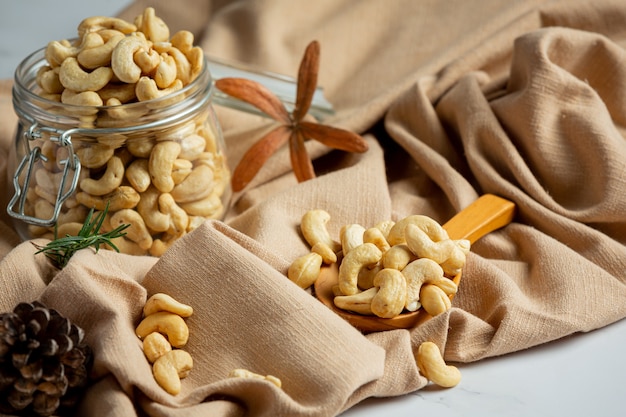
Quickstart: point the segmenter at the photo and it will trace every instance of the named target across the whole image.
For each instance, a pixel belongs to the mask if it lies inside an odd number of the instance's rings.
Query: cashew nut
[[[115,48],[113,49],[111,57],[111,68],[118,80],[127,83],[137,83],[141,76],[141,69],[134,61],[134,53],[143,48],[148,50],[148,45],[146,39],[142,36],[136,36],[130,35],[119,41]]]
[[[203,154],[206,144],[205,138],[197,134],[192,134],[185,137],[180,141],[181,147],[180,157],[190,161],[193,161],[199,158]]]
[[[343,226],[340,230],[340,239],[342,250],[344,256],[350,252],[354,248],[364,243],[363,236],[366,229],[362,225],[358,224],[349,224]]]
[[[444,279],[451,281],[444,277],[443,269],[433,260],[426,258],[420,258],[409,263],[402,271],[407,283],[407,295],[405,308],[409,311],[415,311],[420,308],[420,290],[425,283],[432,284]]]
[[[166,353],[155,361],[153,365],[153,374],[156,381],[164,390],[173,395],[180,393],[181,389],[181,379],[187,377],[193,367],[193,360],[190,354],[184,350],[176,349]]]
[[[355,313],[365,315],[374,315],[371,306],[373,299],[379,291],[378,287],[374,286],[366,290],[352,295],[339,295],[334,297],[333,301],[335,306],[343,310],[355,312]]]
[[[311,249],[311,253],[312,252],[318,253],[323,258],[323,263],[327,264],[331,264],[337,261],[337,256],[335,252],[326,244],[321,242],[317,242]]]
[[[383,318],[393,318],[400,314],[404,308],[406,299],[407,289],[406,281],[401,272],[395,269],[391,269],[387,268],[382,270],[376,274],[373,282],[374,286],[379,288],[379,290],[372,300],[371,305],[371,309],[374,314]]]
[[[288,269],[288,278],[298,286],[305,289],[311,286],[317,279],[320,273],[322,262],[322,256],[315,252],[311,252],[299,257],[292,263]]]
[[[45,92],[53,94],[59,94],[63,92],[64,88],[60,81],[58,72],[53,69],[49,66],[43,66],[37,71],[36,82]]]
[[[437,241],[433,241],[430,236],[419,227],[413,224],[409,224],[405,229],[406,244],[415,255],[421,258],[429,258],[441,265],[447,262],[449,267],[447,272],[444,268],[444,272],[458,273],[464,264],[466,259],[464,251],[452,240],[448,238]]]
[[[387,251],[390,247],[390,246],[387,240],[380,229],[373,227],[374,228],[369,228],[364,231],[363,236],[363,241],[367,243],[372,243],[376,245],[383,253]]]
[[[103,166],[114,156],[115,148],[105,144],[99,143],[95,143],[75,151],[80,160],[82,165],[87,168],[98,168]]]
[[[133,208],[138,204],[140,197],[138,193],[130,186],[124,186],[122,185],[112,192],[101,196],[95,196],[81,191],[76,194],[77,201],[87,207],[102,211],[106,208],[107,202],[109,202],[109,210],[112,212],[127,208]]]
[[[181,208],[177,205],[171,194],[167,193],[163,193],[158,198],[158,202],[159,210],[163,213],[169,215],[169,227],[167,231],[169,234],[178,237],[185,235],[189,220],[188,214]]]
[[[143,76],[138,79],[135,89],[136,96],[139,101],[146,101],[163,97],[182,89],[183,85],[182,81],[179,79],[175,79],[173,83],[166,88],[160,89],[157,85],[155,80],[147,76]]]
[[[395,223],[389,231],[389,235],[386,238],[391,246],[401,243],[405,243],[405,230],[408,225],[414,225],[418,227],[428,235],[430,239],[436,242],[443,240],[448,239],[448,234],[436,220],[424,215],[412,215],[404,218]]]
[[[189,51],[193,48],[194,36],[192,32],[185,30],[180,30],[170,37],[170,43],[182,52],[187,55]]]
[[[383,253],[382,263],[385,268],[392,268],[402,270],[412,261],[417,257],[413,254],[406,244],[398,244],[390,247],[387,251]]]
[[[157,143],[153,148],[149,158],[149,170],[152,182],[157,189],[162,192],[167,193],[173,190],[175,185],[172,176],[172,172],[174,161],[178,158],[181,148],[179,143],[172,141],[163,141]]]
[[[341,291],[344,295],[351,295],[356,294],[359,290],[357,285],[358,281],[358,274],[360,269],[376,263],[382,258],[382,252],[373,243],[365,243],[350,251],[343,259],[339,267],[338,284]]]
[[[228,377],[246,378],[264,380],[268,381],[273,384],[279,388],[283,387],[282,386],[282,381],[278,378],[274,376],[270,375],[266,375],[264,376],[250,371],[246,369],[233,369],[228,375]]]
[[[137,31],[137,27],[133,24],[119,18],[114,17],[94,16],[82,20],[79,24],[77,29],[80,37],[89,32],[97,32],[103,30],[112,29],[127,34]]]
[[[114,228],[126,224],[131,225],[125,230],[126,234],[125,237],[134,242],[142,249],[146,250],[150,248],[153,242],[153,238],[148,230],[142,216],[137,211],[130,209],[122,209],[112,214],[110,219],[111,227]]]
[[[160,53],[160,60],[156,67],[154,78],[156,84],[158,88],[163,89],[167,88],[174,83],[177,74],[176,71],[176,63],[173,57],[165,53]]]
[[[176,202],[185,203],[201,199],[210,195],[212,191],[213,175],[213,171],[207,165],[199,165],[179,184],[175,185],[170,193]]]
[[[131,154],[137,157],[142,158],[149,158],[154,147],[154,142],[150,140],[144,139],[136,138],[133,140],[129,140],[126,147]]]
[[[179,158],[174,161],[172,169],[172,178],[175,184],[177,185],[183,182],[189,175],[193,170],[193,164],[190,160]]]
[[[72,57],[67,57],[60,66],[59,79],[62,85],[66,88],[76,92],[93,91],[97,91],[104,87],[111,79],[113,75],[111,68],[107,67],[99,67],[90,72],[84,71],[80,66],[76,58]]]
[[[153,49],[147,49],[141,48],[134,53],[133,58],[134,62],[141,68],[143,74],[152,74],[156,69],[161,61],[161,58],[158,52]]]
[[[153,42],[166,42],[170,36],[170,32],[168,27],[160,17],[156,16],[155,9],[151,7],[146,7],[141,15],[138,15],[134,23],[140,31],[144,33],[147,39]]]
[[[108,160],[105,173],[98,179],[86,178],[80,181],[80,188],[87,193],[98,196],[110,193],[111,192],[121,185],[124,175],[124,166],[120,158],[115,155]]]
[[[187,344],[189,336],[189,330],[187,325],[182,317],[173,313],[165,311],[160,311],[147,316],[140,322],[135,331],[137,336],[142,339],[151,333],[158,332],[167,336],[168,340],[173,347],[180,348]]]
[[[423,309],[433,317],[446,312],[451,308],[451,301],[448,295],[439,287],[433,284],[424,284],[420,290],[420,302]]]
[[[224,206],[219,194],[213,191],[210,195],[202,199],[186,203],[178,204],[189,216],[197,216],[205,218],[216,218],[222,214],[224,209]]]
[[[144,317],[161,311],[165,311],[176,314],[182,317],[190,317],[193,313],[193,308],[190,306],[182,303],[165,293],[156,293],[149,297],[144,306],[143,311]]]
[[[155,187],[151,186],[148,189],[140,194],[140,199],[136,208],[146,224],[150,229],[156,232],[164,232],[168,230],[170,226],[170,218],[169,214],[166,214],[159,211],[158,201],[160,193]]]
[[[431,342],[424,342],[419,345],[416,357],[417,366],[425,378],[442,387],[448,388],[456,386],[461,381],[461,374],[458,368],[446,364],[444,360],[441,352],[435,343]]]
[[[362,290],[366,290],[374,286],[374,279],[377,273],[383,269],[381,262],[377,262],[376,264],[365,267],[360,269],[358,273],[357,284],[358,288]]]
[[[96,107],[104,105],[100,97],[97,92],[91,91],[76,92],[66,88],[61,94],[61,102],[65,104],[86,107],[82,109],[75,109],[74,111],[76,114],[89,116],[97,114],[98,110]]]
[[[172,347],[167,339],[162,334],[157,332],[154,332],[147,335],[143,340],[143,350],[146,357],[150,363],[153,363],[160,357],[172,350]]]
[[[124,175],[132,187],[140,193],[146,191],[150,185],[150,175],[148,169],[148,160],[143,158],[139,158],[130,163]]]
[[[135,90],[135,84],[118,83],[110,82],[107,85],[98,91],[98,94],[101,98],[103,102],[110,106],[112,106],[130,102],[136,99]],[[116,99],[119,103],[109,103],[109,99]]]
[[[104,39],[103,35],[106,35],[106,41],[101,45],[81,50],[76,57],[79,64],[83,67],[89,69],[95,69],[101,67],[105,68],[110,65],[113,50],[121,40],[126,37],[123,33],[116,30],[109,30],[105,31],[97,32]]]
[[[340,244],[332,239],[326,227],[327,222],[330,220],[330,214],[326,211],[322,209],[314,209],[306,212],[301,219],[301,230],[304,238],[312,248],[316,243],[321,242],[327,244],[332,250],[336,252],[341,249]]]

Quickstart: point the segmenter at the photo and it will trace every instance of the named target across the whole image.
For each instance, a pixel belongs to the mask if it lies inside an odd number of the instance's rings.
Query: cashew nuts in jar
[[[24,239],[54,236],[54,230],[74,230],[73,226],[63,227],[64,223],[82,223],[91,208],[101,212],[109,203],[109,220],[133,223],[126,235],[115,242],[122,253],[159,256],[180,238],[206,220],[223,218],[230,196],[230,173],[220,129],[211,102],[213,85],[202,50],[194,45],[193,33],[181,30],[172,35],[167,25],[149,6],[133,21],[97,16],[84,19],[78,26],[78,39],[51,41],[47,46],[24,61],[15,73],[20,80],[15,99],[19,122],[16,140],[28,140],[30,145],[16,147],[15,161],[28,157],[25,153],[31,149],[40,149],[43,158],[35,158],[30,182],[21,174],[18,184],[31,187],[19,193],[23,201],[18,224],[24,219],[54,216],[61,182],[65,183],[64,194],[75,181],[76,187],[61,205],[54,223],[16,226]],[[58,132],[72,129],[68,141],[58,140]],[[29,109],[41,106],[34,126]],[[74,155],[81,164],[78,171],[70,161]],[[28,84],[35,91],[21,91]],[[37,204],[44,199],[49,205]]]

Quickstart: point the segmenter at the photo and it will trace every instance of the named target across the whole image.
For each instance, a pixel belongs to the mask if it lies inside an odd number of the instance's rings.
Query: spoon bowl
[[[509,224],[513,219],[515,212],[515,203],[491,194],[485,194],[457,214],[442,226],[452,240],[467,239],[472,244],[485,235]],[[406,312],[392,318],[382,318],[375,316],[363,315],[340,309],[335,306],[333,288],[338,282],[339,261],[322,268],[320,275],[314,284],[314,291],[317,298],[324,304],[355,327],[365,333],[380,331],[412,328],[432,317],[421,308],[413,312]],[[462,271],[451,279],[459,286],[461,279]]]

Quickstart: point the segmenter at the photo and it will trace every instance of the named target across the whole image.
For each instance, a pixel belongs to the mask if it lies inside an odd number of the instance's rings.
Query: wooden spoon
[[[447,222],[443,226],[451,239],[467,239],[472,244],[483,236],[508,224],[512,221],[515,213],[515,203],[491,194],[485,194],[460,212]],[[333,286],[337,284],[338,276],[338,262],[324,267],[314,285],[315,296],[337,314],[365,333],[388,330],[411,328],[429,319],[430,315],[421,309],[414,312],[403,313],[393,318],[382,318],[375,316],[362,315],[337,308],[334,304]],[[461,279],[462,271],[452,279],[458,286]]]

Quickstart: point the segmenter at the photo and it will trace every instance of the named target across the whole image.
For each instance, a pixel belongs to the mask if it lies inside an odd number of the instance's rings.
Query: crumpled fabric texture
[[[592,331],[626,317],[626,79],[626,5],[617,0],[583,1],[376,1],[322,0],[305,5],[287,0],[235,1],[149,1],[173,30],[190,29],[207,54],[294,76],[305,46],[314,38],[321,42],[320,84],[337,113],[325,122],[356,131],[366,137],[371,149],[361,156],[332,151],[317,143],[307,143],[319,177],[298,185],[291,171],[286,147],[275,154],[246,189],[235,195],[224,221],[210,221],[182,239],[160,259],[86,250],[77,253],[63,271],[54,270],[29,242],[21,242],[6,214],[0,217],[0,310],[7,311],[20,301],[40,300],[84,328],[95,355],[93,383],[81,405],[80,416],[334,416],[366,398],[396,396],[422,389],[428,382],[418,371],[413,355],[422,341],[435,341],[448,361],[462,364],[526,349],[576,333]],[[518,211],[512,224],[474,243],[452,309],[416,328],[363,335],[285,277],[290,262],[310,250],[297,229],[306,210],[322,207],[333,216],[327,227],[333,236],[347,223],[367,225],[416,213],[429,215],[442,223],[486,192],[514,201]],[[179,396],[168,395],[155,383],[134,331],[147,295],[163,291],[193,306],[196,313],[188,319],[191,335],[187,348],[196,363]],[[218,106],[231,168],[268,125],[268,119]],[[10,79],[0,83],[0,179],[10,191],[6,167],[16,119],[11,107]],[[280,377],[283,389],[261,381],[225,378],[233,367]],[[137,0],[121,16],[130,19],[140,13],[149,2]],[[11,193],[5,192],[0,199],[5,206]]]

